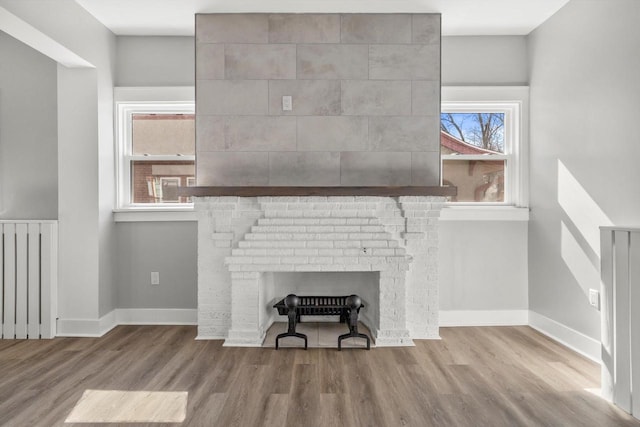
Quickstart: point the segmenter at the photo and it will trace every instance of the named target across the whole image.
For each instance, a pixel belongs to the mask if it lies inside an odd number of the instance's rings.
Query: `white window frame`
[[[505,153],[498,155],[441,155],[441,161],[450,159],[483,160],[506,160],[505,171],[505,202],[453,202],[447,203],[447,207],[472,210],[487,209],[491,212],[498,212],[498,208],[526,208],[528,203],[528,108],[529,88],[520,86],[492,87],[445,87],[442,90],[441,111],[454,113],[469,112],[505,112]],[[498,215],[502,219],[504,215],[504,211]],[[522,211],[517,218],[525,216]],[[486,211],[482,218],[491,218],[487,216]]]
[[[193,203],[131,203],[131,166],[133,161],[140,160],[161,160],[195,161],[195,155],[132,155],[132,116],[139,113],[144,114],[162,113],[167,114],[194,114],[195,110],[194,93],[193,87],[164,87],[160,88],[146,87],[142,88],[126,87],[114,88],[115,117],[116,192],[115,212],[181,212],[193,210]],[[138,220],[166,220],[167,216],[162,214],[155,219],[150,216],[145,217],[137,216]],[[131,217],[123,215],[117,215],[116,221],[131,221]],[[191,220],[190,216],[177,216],[176,220]]]

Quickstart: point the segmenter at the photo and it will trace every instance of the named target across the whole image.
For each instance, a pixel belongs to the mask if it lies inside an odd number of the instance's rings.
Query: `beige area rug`
[[[348,325],[337,322],[302,322],[297,324],[295,331],[307,335],[309,348],[337,348],[338,342],[338,336],[349,332]],[[268,329],[263,345],[266,348],[275,348],[275,338],[279,334],[287,331],[288,324],[284,322],[276,322]],[[285,337],[280,340],[280,348],[304,348],[304,339],[293,337]],[[362,338],[347,338],[342,341],[342,348],[366,348],[366,340]],[[359,322],[358,327],[359,332],[366,334],[371,338],[371,348],[375,348],[375,345],[368,328]]]
[[[65,421],[67,423],[172,423],[183,422],[186,416],[186,412],[188,392],[135,391],[99,390],[86,390]]]

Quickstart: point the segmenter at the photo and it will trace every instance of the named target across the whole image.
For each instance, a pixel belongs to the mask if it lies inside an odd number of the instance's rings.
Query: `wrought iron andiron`
[[[370,350],[370,338],[366,334],[358,333],[358,314],[361,307],[363,306],[361,298],[356,295],[352,295],[347,297],[345,303],[348,316],[349,328],[349,333],[338,336],[338,350],[341,350],[341,341],[346,338],[357,337],[361,338],[365,338],[367,342],[367,350]]]
[[[307,335],[300,333],[295,332],[297,322],[299,318],[299,316],[297,308],[300,302],[299,298],[295,295],[291,294],[284,299],[284,303],[287,309],[288,313],[288,328],[287,332],[283,333],[277,335],[276,340],[276,351],[279,347],[279,339],[284,337],[291,336],[300,338],[304,339],[305,347],[305,351],[307,348]]]

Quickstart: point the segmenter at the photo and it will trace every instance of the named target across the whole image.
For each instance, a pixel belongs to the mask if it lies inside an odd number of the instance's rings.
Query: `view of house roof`
[[[445,131],[441,130],[441,136],[440,140],[442,146],[450,150],[454,153],[461,154],[502,154],[502,153],[495,151],[483,148],[470,144],[455,137]]]

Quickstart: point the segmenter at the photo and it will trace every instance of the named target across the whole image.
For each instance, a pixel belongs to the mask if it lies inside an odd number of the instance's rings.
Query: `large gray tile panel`
[[[341,39],[342,43],[363,43],[367,44],[384,43],[411,43],[411,14],[342,14]]]
[[[412,115],[423,115],[438,116],[440,112],[440,85],[438,81],[412,81]]]
[[[411,81],[370,81],[348,80],[342,82],[341,88],[342,92],[342,113],[345,115],[367,115],[371,116],[382,115],[411,115]]]
[[[371,45],[369,53],[369,78],[373,80],[378,79],[403,80],[440,80],[440,57],[438,45]]]
[[[296,46],[291,44],[274,45],[260,44],[229,44],[225,46],[225,79],[296,79]]]
[[[432,152],[415,152],[411,153],[411,185],[422,186],[436,186],[440,185],[440,151],[434,151]]]
[[[273,152],[269,154],[270,159],[269,184],[275,186],[338,186],[340,183],[340,153],[330,152],[292,152],[288,153],[284,152]]]
[[[298,151],[365,151],[367,146],[368,134],[368,119],[364,117],[350,116],[330,116],[314,117],[310,116],[308,117],[298,117],[297,128],[297,147]]]
[[[220,44],[198,43],[196,49],[196,79],[224,79],[225,70],[224,63],[224,45]]]
[[[299,116],[310,115],[320,116],[325,115],[339,115],[341,110],[340,95],[340,81],[334,80],[271,80],[269,83],[269,114],[274,115],[297,115]],[[282,111],[282,96],[292,96],[292,111]]]
[[[441,37],[441,14],[416,14],[412,16],[412,39],[413,43],[434,44],[439,44]]]
[[[434,136],[439,128],[433,126],[439,126],[439,122],[435,116],[413,116],[409,117],[371,117],[369,120],[369,151],[433,151],[438,150],[439,143]]]
[[[196,41],[207,43],[268,43],[268,15],[264,14],[196,14]]]
[[[268,111],[268,82],[265,80],[198,80],[196,88],[197,112],[198,115],[267,115]]]
[[[249,152],[199,152],[197,158],[197,184],[200,186],[261,186],[268,185],[269,167],[268,152],[253,153]]]
[[[225,149],[224,122],[224,117],[216,116],[210,116],[198,115],[196,118],[196,152],[207,151],[221,151]]]
[[[343,152],[341,155],[341,186],[394,186],[409,185],[411,181],[411,153],[395,152]]]
[[[269,43],[340,43],[340,15],[336,14],[273,14],[269,16]]]
[[[299,45],[297,49],[297,75],[298,79],[368,79],[368,56],[369,54],[367,45],[343,45],[339,44],[325,45],[316,44],[314,45]]]
[[[224,127],[225,144],[225,149],[229,151],[296,151],[296,117],[276,117],[266,116],[264,117],[226,117]]]

